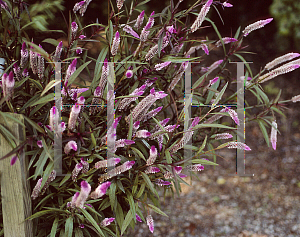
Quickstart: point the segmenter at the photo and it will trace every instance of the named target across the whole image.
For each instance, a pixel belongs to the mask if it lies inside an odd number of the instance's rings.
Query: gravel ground
[[[300,159],[299,155],[300,147],[300,136],[299,129],[290,126],[298,114],[297,110],[291,110],[287,120],[278,119],[278,124],[282,135],[278,135],[278,148],[275,152],[270,148],[266,148],[262,135],[257,127],[246,128],[246,131],[252,131],[246,138],[246,142],[253,150],[246,153],[246,173],[255,175],[252,177],[244,177],[230,176],[234,171],[235,163],[234,154],[227,150],[219,152],[228,162],[222,159],[216,160],[219,165],[214,171],[213,167],[205,166],[205,170],[198,174],[200,181],[193,178],[191,187],[183,184],[181,194],[174,199],[170,196],[165,197],[165,202],[161,197],[161,209],[170,217],[165,217],[152,212],[155,228],[152,235],[145,223],[137,223],[135,230],[131,230],[125,237],[146,237],[150,236],[161,237],[192,237],[197,236],[206,237],[210,236],[239,237],[292,237],[300,236]],[[188,183],[192,182],[187,179]]]

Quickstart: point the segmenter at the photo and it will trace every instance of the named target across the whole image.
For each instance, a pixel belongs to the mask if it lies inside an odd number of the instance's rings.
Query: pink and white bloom
[[[250,147],[243,143],[239,142],[229,142],[226,146],[226,147],[231,149],[234,148],[238,149],[247,150],[247,151],[251,150]]]
[[[277,132],[276,128],[277,130],[277,125],[276,120],[272,122],[272,126],[273,125],[271,129],[271,134],[270,139],[273,149],[276,150],[277,136]]]
[[[144,173],[147,174],[151,174],[160,172],[160,169],[156,167],[150,166],[149,166],[145,169]]]
[[[93,199],[97,199],[105,195],[108,188],[109,186],[110,188],[111,182],[107,181],[108,182],[105,182],[99,185],[95,190],[95,191],[92,192],[90,196]]]
[[[143,23],[144,17],[144,15],[145,11],[143,10],[137,18],[136,22],[134,26],[135,28],[139,29]]]
[[[25,68],[24,67],[26,64],[27,63],[29,54],[27,49],[26,48],[26,44],[27,43],[23,42],[21,50],[21,59],[20,64],[21,68]]]
[[[195,172],[196,171],[200,171],[204,170],[204,166],[200,164],[196,164],[194,165],[190,165],[186,167],[189,171],[191,171]]]
[[[71,28],[72,36],[74,39],[77,33],[78,27],[78,26],[76,22],[72,22],[71,24]]]
[[[72,178],[73,182],[76,182],[77,177],[80,172],[83,168],[83,165],[80,163],[79,163],[75,165],[75,167],[72,172]]]
[[[209,81],[209,85],[207,86],[212,86],[214,84],[218,81],[219,77],[215,77],[215,78]]]
[[[91,186],[86,181],[82,181],[81,184],[81,190],[79,196],[78,195],[77,199],[75,203],[75,206],[79,208],[83,208],[84,206],[84,204],[88,197],[91,191]]]
[[[12,157],[10,164],[11,166],[14,165],[18,158],[16,155]]]
[[[81,163],[83,166],[82,173],[87,173],[89,169],[89,163],[88,162],[83,159],[85,158],[81,158]]]
[[[150,153],[149,157],[146,162],[147,167],[148,166],[152,165],[155,161],[157,157],[157,148],[156,150],[155,146],[151,146],[150,150],[149,154]]]
[[[123,31],[124,31],[129,34],[130,34],[135,37],[139,39],[140,38],[138,34],[128,25],[126,25],[123,27]]]
[[[225,2],[222,4],[224,7],[233,7],[233,5],[229,3]]]
[[[120,11],[123,5],[125,0],[117,0],[117,7]]]
[[[15,81],[14,79],[13,72],[11,71],[8,76],[4,76],[4,73],[2,78],[2,82],[3,84],[3,80],[4,78],[4,82],[5,86],[3,87],[4,89],[3,91],[4,97],[7,96],[6,100],[10,100],[13,96],[14,90]]]
[[[139,215],[137,213],[136,215],[136,219],[138,222],[142,222],[142,221]]]
[[[56,48],[55,55],[54,53],[54,58],[57,62],[59,60],[61,55],[63,44],[63,43],[64,42],[60,41]]]
[[[71,202],[67,203],[70,204],[68,206],[72,207],[70,208],[75,208],[75,204],[78,197],[80,193],[78,192],[76,192],[73,196]]]
[[[36,52],[32,51],[33,47],[31,45],[30,48],[30,65],[33,73],[36,74],[37,74],[38,70],[37,54]]]
[[[204,20],[205,17],[209,11],[211,5],[213,1],[214,0],[208,0],[205,4],[201,9],[196,20],[195,21],[192,25],[191,27],[191,31],[192,33],[199,29]]]
[[[131,70],[127,70],[125,74],[127,78],[132,78],[133,74],[133,71]]]
[[[42,148],[43,147],[42,140],[38,140],[37,142],[37,146],[40,148]]]
[[[146,218],[147,225],[149,226],[149,230],[151,231],[152,234],[154,231],[154,223],[153,219],[151,215],[148,215]]]
[[[139,138],[146,138],[152,135],[151,134],[151,133],[146,130],[140,130],[136,132],[136,137]]]
[[[237,40],[238,39],[227,37],[226,37],[222,38],[222,39],[225,45],[226,44],[233,42],[236,42]],[[222,43],[220,39],[219,42],[218,40],[215,44],[217,48],[218,47],[222,46]]]
[[[245,37],[251,32],[257,29],[259,29],[263,27],[267,24],[271,22],[273,19],[274,18],[269,18],[265,20],[261,20],[249,25],[250,26],[248,26],[241,32],[244,34],[244,38]]]
[[[41,177],[37,182],[34,188],[32,193],[31,198],[34,200],[39,196],[41,187],[42,179]]]
[[[170,185],[171,183],[172,182],[161,180],[163,179],[156,179],[155,183],[160,186],[166,185]]]
[[[166,67],[170,64],[171,64],[171,61],[168,61],[158,64],[155,65],[155,69],[158,71]]]
[[[215,136],[215,140],[222,139],[228,139],[234,137],[229,133],[222,133],[220,134],[216,134]]]
[[[116,55],[119,47],[120,41],[120,36],[119,32],[116,32],[113,42],[111,49],[111,53],[114,57]]]
[[[71,111],[68,123],[68,129],[72,131],[73,130],[75,129],[76,122],[81,109],[81,107],[77,102],[74,106],[73,104]]]
[[[76,142],[72,140],[73,141],[69,141],[65,146],[64,150],[65,154],[69,154],[71,150],[77,151],[77,144]]]
[[[106,218],[99,224],[103,227],[105,227],[111,224],[115,219],[116,218]]]

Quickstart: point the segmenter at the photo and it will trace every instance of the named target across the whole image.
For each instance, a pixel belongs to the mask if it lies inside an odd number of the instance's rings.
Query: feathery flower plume
[[[89,169],[89,163],[82,158],[81,159],[81,163],[83,166],[82,173],[87,173]]]
[[[42,178],[40,178],[37,182],[32,192],[31,198],[34,200],[39,196],[40,192],[41,185],[42,181]]]
[[[130,97],[122,99],[118,106],[118,109],[119,111],[127,108],[131,102],[136,100],[139,97]],[[145,88],[146,90],[146,85],[144,85],[139,88],[135,89],[130,95],[134,95],[141,96],[144,92]]]
[[[181,178],[186,178],[187,176],[187,175],[180,173],[179,176]]]
[[[248,26],[241,32],[244,34],[244,38],[245,37],[251,32],[255,30],[259,29],[263,27],[267,24],[271,22],[273,19],[274,18],[269,18],[265,20],[261,20],[249,25],[250,26]]]
[[[182,169],[182,167],[180,166],[175,166],[174,169],[177,174],[181,173]]]
[[[5,90],[3,90],[4,97],[7,96],[6,100],[10,100],[13,96],[14,90],[15,81],[13,76],[13,72],[11,71],[8,76],[7,75],[5,81],[4,79],[5,87],[4,85]],[[3,84],[3,81],[2,82]]]
[[[218,67],[223,61],[224,60],[219,60],[215,62],[208,68],[208,69],[206,73],[209,74],[213,71],[218,68]]]
[[[226,44],[233,42],[236,42],[237,40],[238,39],[227,37],[226,37],[222,38],[222,39],[225,45]],[[222,46],[222,43],[220,39],[219,42],[218,40],[215,44],[217,48],[218,47]]]
[[[78,197],[80,193],[78,192],[76,192],[73,196],[71,202],[68,203],[68,206],[72,208],[75,208],[75,204]]]
[[[163,106],[159,107],[155,109],[154,109],[149,112],[144,116],[143,121],[147,121],[149,119],[153,117],[159,113],[163,107],[161,107]]]
[[[300,67],[300,65],[298,64],[293,64],[289,65],[284,65],[280,67],[275,69],[268,73],[258,78],[260,84],[274,78],[280,75],[285,74],[289,72],[293,71],[298,68]]]
[[[191,139],[194,132],[192,129],[194,127],[199,123],[200,119],[199,117],[195,117],[187,132],[185,132],[181,140],[169,149],[170,153],[174,153],[180,149],[183,148],[186,143]]]
[[[209,50],[207,45],[203,43],[200,45],[201,49],[205,52],[205,54],[209,55]]]
[[[229,3],[225,2],[222,4],[224,7],[233,7],[233,5]]]
[[[133,122],[140,121],[141,121],[149,109],[153,104],[156,100],[164,98],[164,97],[168,95],[163,92],[165,91],[161,91],[157,92],[151,93],[147,96],[132,110],[131,114],[126,117],[125,119],[128,124],[129,124],[130,120],[130,115],[132,115],[133,121]]]
[[[218,81],[219,77],[215,77],[215,78],[209,81],[209,85],[207,86],[212,86],[214,84]]]
[[[27,68],[25,68],[22,73],[23,77],[28,77],[29,76],[29,72],[28,72]]]
[[[117,7],[120,11],[123,6],[125,0],[117,0]]]
[[[168,122],[170,119],[171,118],[167,118],[159,122],[162,126],[165,126]],[[161,128],[159,127],[161,126],[157,125],[149,132],[153,133],[159,130]]]
[[[66,70],[65,81],[65,86],[67,86],[67,83],[72,74],[76,71],[77,58],[75,58],[68,67],[67,72]],[[66,93],[65,92],[63,87],[62,93]]]
[[[138,222],[142,222],[142,221],[139,215],[137,213],[136,215],[136,219]]]
[[[282,63],[293,59],[299,56],[300,56],[300,54],[298,53],[289,53],[287,54],[286,54],[282,56],[275,59],[267,64],[266,63],[265,69],[268,69],[269,70]]]
[[[153,14],[154,16],[155,12],[154,10],[150,15],[148,19],[148,21],[146,25],[147,26],[147,30],[151,28],[154,24],[154,19]]]
[[[73,141],[69,141],[65,146],[64,150],[65,154],[70,154],[68,153],[72,150],[71,149],[75,151],[77,151],[77,144],[76,142],[72,140]]]
[[[154,223],[153,219],[151,215],[148,215],[146,218],[147,225],[149,226],[149,230],[151,231],[152,234],[154,231]]]
[[[216,114],[214,115],[204,122],[202,123],[205,124],[210,124],[222,117],[225,115],[220,114]],[[229,109],[227,108],[225,108],[221,110],[220,113],[228,112]]]
[[[135,28],[139,29],[143,23],[144,17],[144,15],[145,11],[143,10],[137,18],[136,22],[134,26]]]
[[[231,134],[227,133],[222,133],[220,134],[216,134],[215,136],[215,140],[224,139],[228,139],[233,137]]]
[[[300,101],[300,95],[296,95],[298,96],[291,97],[293,98],[291,99],[293,103],[297,103],[295,102]]]
[[[76,22],[72,22],[71,25],[71,27],[72,37],[75,38],[77,33],[78,27],[77,23]]]
[[[13,70],[16,77],[19,82],[22,78],[21,70],[19,66],[18,67],[17,63],[14,63],[14,67]]]
[[[120,140],[116,141],[115,146],[115,152],[116,150],[116,149],[120,147],[124,147],[126,145],[131,145],[135,143],[134,141],[125,139],[118,139]]]
[[[30,48],[30,65],[33,73],[36,74],[37,74],[38,70],[37,54],[37,53],[32,51],[33,47],[31,45]]]
[[[21,68],[25,68],[24,67],[26,64],[27,63],[29,54],[27,49],[26,48],[26,44],[27,43],[23,42],[21,50],[21,59],[20,64]]]
[[[115,219],[116,218],[106,218],[99,224],[103,227],[105,227],[111,224]]]
[[[55,55],[54,53],[54,58],[57,62],[59,60],[61,55],[62,49],[63,44],[61,40],[56,48]]]
[[[103,160],[101,161],[100,161],[96,163],[95,162],[95,167],[96,169],[105,168],[107,167],[107,160]],[[114,160],[114,165],[116,165],[122,160],[119,158],[113,158]]]
[[[74,5],[73,12],[76,13],[79,9],[79,13],[82,17],[86,11],[89,4],[92,0],[85,0],[80,2],[79,2]]]
[[[76,182],[77,177],[80,172],[83,168],[83,167],[82,163],[79,163],[75,165],[75,167],[72,172],[72,178],[73,182]]]
[[[166,62],[158,64],[155,65],[155,69],[158,71],[166,67],[170,64],[171,64],[171,61],[166,61]]]
[[[113,42],[111,49],[111,53],[114,57],[116,55],[119,47],[120,41],[120,36],[119,32],[116,32]]]
[[[158,44],[155,45],[148,50],[150,51],[146,54],[145,59],[147,61],[148,61],[154,57],[154,55],[158,53]],[[166,35],[163,39],[162,45],[161,46],[161,50],[162,50],[166,47],[168,46],[169,42],[169,40],[167,36]]]
[[[94,92],[94,98],[92,100],[92,105],[99,104],[101,101],[100,97],[102,92],[101,93],[101,89],[98,85],[98,88],[97,86]],[[90,106],[90,116],[95,110],[96,112],[97,108],[96,106]]]
[[[273,125],[271,129],[271,134],[270,139],[273,149],[276,150],[277,136],[277,132],[276,128],[277,130],[277,125],[276,120],[272,122],[272,126]]]
[[[146,130],[140,130],[136,132],[136,137],[139,138],[146,138],[150,136],[152,134]]]
[[[71,111],[68,123],[68,129],[70,130],[74,130],[78,116],[80,112],[81,108],[81,107],[77,102],[74,106],[73,104]]]
[[[126,76],[126,78],[131,78],[133,75],[133,71],[131,70],[127,70],[125,74]]]
[[[138,34],[128,25],[126,25],[123,27],[123,31],[124,31],[129,34],[130,34],[135,37],[138,38],[140,38]]]
[[[38,55],[38,60],[37,58],[38,64],[38,76],[41,80],[43,78],[44,74],[44,59],[39,53]],[[39,46],[42,50],[42,46],[40,45]]]
[[[174,177],[172,173],[168,171],[167,170],[164,174],[164,178],[166,179],[170,179]]]
[[[203,166],[200,164],[197,164],[193,165],[189,165],[186,167],[189,171],[193,171],[193,172],[197,171],[201,171],[204,170],[204,166]]]
[[[152,165],[155,161],[157,157],[157,148],[156,150],[155,146],[151,146],[150,150],[149,154],[150,153],[149,157],[146,162],[147,167],[148,166]]]
[[[213,1],[214,0],[208,0],[206,3],[201,9],[198,15],[196,20],[195,21],[192,25],[191,27],[191,31],[192,33],[199,29],[204,20],[205,17],[209,11],[211,5]]]
[[[144,173],[147,174],[157,173],[160,172],[160,169],[156,167],[149,166],[145,169]]]
[[[95,189],[96,190],[92,192],[90,196],[93,199],[97,199],[101,197],[106,194],[106,192],[108,188],[109,186],[110,188],[111,182],[107,181],[107,182],[101,184]]]
[[[182,63],[179,69],[175,74],[173,77],[174,77],[174,78],[170,84],[169,89],[171,91],[172,91],[179,81],[184,73],[184,72],[188,66],[189,61],[186,61]],[[186,56],[189,57],[191,56]]]
[[[44,186],[43,187],[41,191],[41,195],[43,195],[48,187],[49,187],[50,182],[52,182],[56,177],[56,172],[57,171],[53,170],[46,181]]]
[[[83,208],[84,206],[84,204],[89,195],[91,190],[91,186],[86,181],[82,181],[81,184],[81,190],[79,196],[78,195],[77,199],[75,203],[75,206],[79,208]]]
[[[13,156],[10,163],[11,166],[14,165],[18,158],[17,156]]]
[[[229,142],[226,146],[226,147],[231,149],[232,148],[240,149],[245,150],[249,150],[247,151],[251,150],[250,147],[243,143],[239,142]]]
[[[238,117],[238,115],[233,109],[229,109],[225,112],[228,112],[231,117],[235,122],[237,125],[240,125]]]

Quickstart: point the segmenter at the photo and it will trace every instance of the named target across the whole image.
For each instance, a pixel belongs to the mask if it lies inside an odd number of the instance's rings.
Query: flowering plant
[[[7,61],[1,82],[0,115],[7,119],[13,118],[7,112],[24,114],[27,140],[13,150],[12,166],[17,160],[18,154],[25,148],[30,159],[29,170],[32,180],[37,180],[33,185],[32,197],[35,212],[30,218],[35,220],[35,236],[75,235],[82,236],[121,236],[127,229],[142,221],[148,224],[150,232],[155,232],[155,220],[152,216],[153,212],[166,215],[159,207],[159,187],[166,192],[181,192],[180,183],[186,183],[183,178],[204,170],[204,165],[216,165],[216,149],[231,148],[249,151],[250,147],[236,139],[235,125],[241,126],[243,122],[234,108],[237,104],[234,98],[243,91],[230,93],[229,88],[242,81],[246,89],[258,98],[260,113],[251,117],[251,110],[254,106],[248,105],[246,122],[257,121],[268,145],[271,139],[272,147],[276,150],[277,126],[274,113],[282,114],[283,102],[279,102],[280,94],[272,102],[263,91],[260,84],[280,75],[297,69],[300,64],[299,59],[285,63],[298,57],[298,53],[287,54],[269,63],[257,75],[253,75],[248,63],[245,77],[233,78],[225,74],[227,63],[235,57],[245,60],[241,55],[243,41],[248,34],[270,23],[272,18],[256,22],[248,26],[241,32],[239,27],[234,37],[221,37],[214,22],[206,17],[212,6],[233,7],[230,3],[209,1],[198,1],[187,10],[180,10],[180,0],[176,5],[172,4],[160,14],[153,12],[148,14],[138,8],[144,3],[132,2],[127,16],[123,16],[124,2],[119,0],[112,7],[108,26],[96,23],[83,27],[80,22],[92,0],[85,0],[75,4],[69,24],[68,41],[66,45],[53,39],[46,39],[38,46],[30,40],[23,28],[18,27],[13,6],[7,1],[0,1],[1,7],[11,21],[7,25],[11,32],[17,32],[14,42],[7,39],[1,43],[1,57]],[[203,61],[209,57],[210,51],[222,45],[225,56],[200,71],[188,65],[192,62]],[[179,82],[190,69],[194,83],[190,86],[192,102],[199,108],[191,108],[189,117],[187,111],[188,103],[183,107],[185,89]],[[99,34],[102,39],[103,47],[97,58],[87,56],[87,49],[76,47],[82,42],[94,40]],[[192,32],[201,32],[201,27],[209,22],[217,32],[214,40],[201,40],[192,38]],[[92,83],[88,86],[76,82],[76,78],[87,71]],[[55,145],[62,152],[60,172],[56,168],[56,158]],[[54,101],[53,87],[62,84],[61,93],[62,97]],[[52,53],[44,50],[42,44],[51,43],[55,48]],[[88,65],[95,61],[94,76],[90,75]],[[230,142],[217,144],[216,140],[232,139]],[[0,132],[6,136],[10,133],[1,126]],[[189,24],[183,24],[189,15],[193,21]],[[193,57],[194,53],[201,48],[200,57]],[[267,126],[272,128],[270,140],[267,131]],[[91,36],[86,34],[88,27],[93,29]],[[133,12],[139,12],[138,18],[133,18]],[[297,96],[292,98],[293,103],[299,100]],[[230,122],[222,121],[230,116]],[[57,82],[56,75],[63,77]]]

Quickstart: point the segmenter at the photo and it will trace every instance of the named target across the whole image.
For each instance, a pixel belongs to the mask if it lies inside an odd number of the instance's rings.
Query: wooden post
[[[20,157],[12,167],[10,164],[11,157],[5,159],[0,161],[1,193],[3,218],[4,234],[5,237],[33,237],[32,221],[23,221],[31,215],[31,209],[30,188],[28,180],[28,163],[25,156],[25,151],[20,156]],[[0,124],[10,131],[16,138],[17,145],[25,140],[25,128],[12,120],[4,120],[0,115]],[[2,157],[11,151],[12,149],[10,145],[0,133],[0,157]],[[24,123],[23,115],[11,113],[9,114]]]

